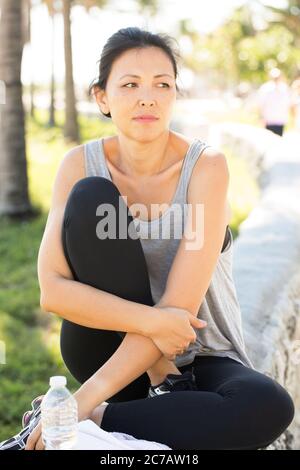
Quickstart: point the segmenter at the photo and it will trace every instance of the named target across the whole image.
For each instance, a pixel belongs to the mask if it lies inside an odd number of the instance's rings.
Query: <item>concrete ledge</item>
[[[288,390],[295,402],[296,416],[289,428],[267,449],[300,449],[300,424],[299,404],[300,400],[300,231],[300,138],[297,146],[295,139],[282,138],[266,130],[235,123],[212,126],[209,141],[218,148],[227,148],[248,161],[250,169],[258,180],[261,190],[261,198],[258,205],[240,226],[240,233],[234,244],[234,255],[233,274],[239,301],[241,308],[245,341],[248,353],[254,365],[258,370],[275,379]]]

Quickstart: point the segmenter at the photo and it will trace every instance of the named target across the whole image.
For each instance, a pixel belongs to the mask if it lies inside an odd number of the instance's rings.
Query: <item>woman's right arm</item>
[[[60,165],[54,183],[50,209],[39,250],[37,267],[40,290],[40,305],[43,311],[56,313],[61,317],[83,326],[102,329],[137,333],[149,336],[156,316],[160,313],[153,307],[127,300],[115,295],[74,280],[72,273],[64,255],[61,237],[61,231],[65,208],[68,196],[75,183],[85,176],[83,150],[81,145],[67,152]]]

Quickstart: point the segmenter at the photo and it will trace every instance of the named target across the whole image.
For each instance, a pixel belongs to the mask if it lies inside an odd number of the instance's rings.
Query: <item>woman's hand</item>
[[[38,423],[34,428],[28,437],[27,440],[25,447],[25,450],[45,450],[45,445],[42,439],[42,435],[41,418]]]
[[[207,323],[201,320],[187,310],[180,308],[169,306],[160,306],[157,303],[154,307],[159,314],[159,315],[153,317],[155,318],[150,336],[152,340],[168,360],[174,360],[177,355],[182,353],[188,347],[191,342],[195,342],[196,338],[196,334],[193,328],[204,328]]]

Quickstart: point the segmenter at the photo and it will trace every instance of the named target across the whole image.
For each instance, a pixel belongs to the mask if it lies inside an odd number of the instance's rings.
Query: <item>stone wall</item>
[[[257,179],[261,190],[260,202],[241,225],[239,235],[234,243],[234,254],[233,273],[242,315],[244,335],[247,351],[255,366],[258,370],[274,378],[289,391],[295,402],[296,416],[290,426],[268,449],[300,449],[300,385],[300,160],[300,140],[277,136],[269,131],[238,123],[227,123],[212,126],[208,139],[210,144],[219,149],[227,148],[238,156],[247,160],[250,170]]]

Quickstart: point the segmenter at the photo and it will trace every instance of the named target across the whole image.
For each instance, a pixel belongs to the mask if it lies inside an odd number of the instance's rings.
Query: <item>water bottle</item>
[[[44,397],[41,404],[41,415],[42,437],[45,446],[45,450],[72,450],[77,442],[78,432],[78,414],[77,401],[66,387],[67,380],[65,376],[51,376],[49,382],[50,388]]]

